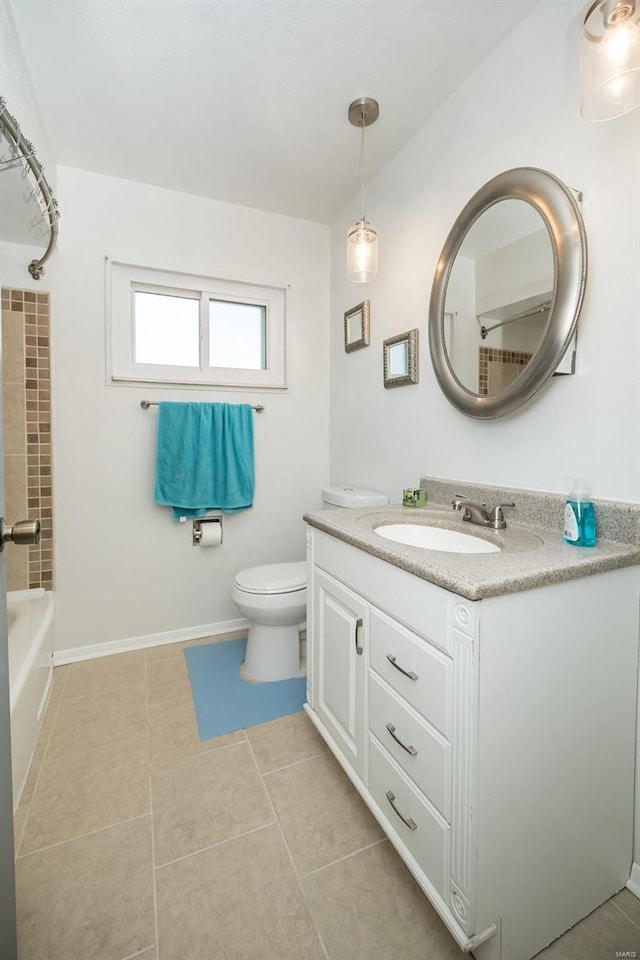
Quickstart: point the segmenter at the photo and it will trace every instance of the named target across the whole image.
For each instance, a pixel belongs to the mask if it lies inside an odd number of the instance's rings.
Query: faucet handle
[[[473,503],[470,498],[464,495],[456,494],[452,500],[451,499],[451,504],[454,510],[461,510],[465,503]],[[486,503],[482,502],[479,505],[486,508]]]
[[[506,526],[506,520],[503,511],[503,507],[511,508],[515,507],[515,502],[509,503],[502,503],[495,506],[491,512],[490,517],[490,521],[492,526],[497,529],[504,529]]]

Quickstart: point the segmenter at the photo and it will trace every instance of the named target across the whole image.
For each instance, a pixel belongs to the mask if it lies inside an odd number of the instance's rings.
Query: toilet
[[[239,670],[244,678],[252,682],[269,682],[305,676],[306,665],[301,654],[300,631],[305,625],[307,593],[305,561],[261,565],[242,570],[235,577],[231,591],[231,599],[239,611],[249,622],[245,659]],[[387,504],[389,499],[384,495],[367,489],[347,486],[336,486],[322,489],[323,508],[327,509],[364,507]]]

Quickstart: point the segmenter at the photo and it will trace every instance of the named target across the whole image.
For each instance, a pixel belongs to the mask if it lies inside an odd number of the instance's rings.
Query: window
[[[211,299],[209,303],[209,362],[212,367],[238,367],[261,370],[266,368],[266,307],[262,305],[242,303]]]
[[[285,387],[285,313],[286,291],[284,287],[272,287],[165,272],[108,261],[107,289],[109,296],[107,313],[111,345],[111,380],[263,387]]]

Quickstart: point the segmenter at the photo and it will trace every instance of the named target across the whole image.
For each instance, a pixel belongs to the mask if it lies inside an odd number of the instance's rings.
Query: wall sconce
[[[601,122],[622,116],[640,105],[640,0],[590,0],[585,7],[581,38],[581,114],[588,121]]]
[[[361,219],[349,229],[347,237],[347,273],[350,280],[356,282],[367,282],[376,278],[378,270],[378,235],[375,226],[366,219],[364,197],[365,192],[364,181],[365,155],[365,127],[374,123],[379,115],[379,106],[376,100],[371,98],[361,98],[351,103],[348,109],[349,122],[361,128],[360,169]]]

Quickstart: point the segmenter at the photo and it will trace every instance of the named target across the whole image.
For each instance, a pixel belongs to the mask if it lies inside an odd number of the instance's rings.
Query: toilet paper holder
[[[203,517],[197,518],[193,520],[193,538],[192,540],[193,546],[200,546],[204,526],[210,524],[215,524],[219,525],[220,531],[220,543],[222,543],[223,538],[222,517],[221,513],[216,515],[208,515]]]

